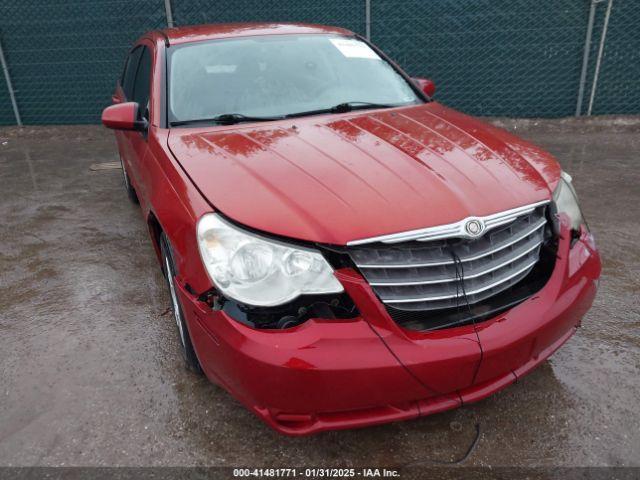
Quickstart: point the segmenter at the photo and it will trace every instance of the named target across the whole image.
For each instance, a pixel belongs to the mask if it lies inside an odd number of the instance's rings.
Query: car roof
[[[145,35],[168,41],[170,45],[224,38],[286,34],[330,34],[353,35],[351,31],[338,27],[299,23],[227,23],[223,24],[212,24],[178,27],[151,32]]]

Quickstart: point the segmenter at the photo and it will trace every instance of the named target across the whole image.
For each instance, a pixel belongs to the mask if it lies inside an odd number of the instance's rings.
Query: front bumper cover
[[[481,399],[509,385],[544,361],[572,335],[594,300],[601,264],[592,236],[586,230],[572,247],[570,233],[565,226],[561,234],[556,265],[550,279],[542,290],[511,310],[476,325],[423,333],[402,329],[392,320],[367,283],[358,273],[350,269],[338,270],[336,274],[362,315],[348,322],[313,319],[288,330],[254,330],[235,321],[222,312],[214,311],[183,288],[179,292],[195,350],[207,376],[222,386],[273,428],[285,434],[302,435],[327,430],[358,427],[414,418],[458,407]]]

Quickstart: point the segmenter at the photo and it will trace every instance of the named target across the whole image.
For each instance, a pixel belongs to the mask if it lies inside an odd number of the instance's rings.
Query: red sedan
[[[176,321],[188,367],[216,382],[277,431],[294,435],[415,418],[477,401],[513,382],[545,360],[572,335],[594,298],[602,264],[568,176],[550,154],[512,135],[433,101],[434,83],[410,77],[373,45],[345,29],[304,25],[238,24],[171,29],[146,33],[130,51],[110,107],[103,112],[103,125],[115,129],[127,193],[140,206],[169,286]]]

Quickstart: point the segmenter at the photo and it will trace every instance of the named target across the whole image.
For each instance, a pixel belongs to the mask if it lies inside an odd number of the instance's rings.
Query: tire
[[[198,374],[202,374],[202,369],[195,353],[186,322],[185,323],[183,311],[175,285],[175,268],[172,256],[172,251],[166,235],[162,232],[160,242],[162,261],[162,267],[169,290],[174,320],[175,320],[181,344],[182,353],[187,369]]]
[[[135,204],[139,204],[139,200],[136,193],[135,189],[131,185],[124,163],[121,157],[121,166],[123,174],[123,179],[126,192],[128,197],[131,202]]]

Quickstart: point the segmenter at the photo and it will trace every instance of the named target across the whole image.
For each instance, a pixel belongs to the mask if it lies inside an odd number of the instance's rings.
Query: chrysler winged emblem
[[[471,237],[477,237],[482,234],[485,228],[484,222],[481,219],[473,218],[466,221],[464,228],[466,233]]]

